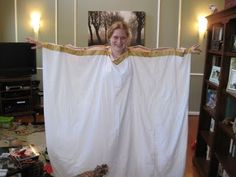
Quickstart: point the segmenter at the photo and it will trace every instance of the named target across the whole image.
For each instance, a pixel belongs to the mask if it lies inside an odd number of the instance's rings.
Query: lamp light
[[[32,12],[31,17],[31,23],[33,30],[35,34],[38,34],[40,28],[40,24],[41,14],[38,12]]]
[[[207,29],[207,19],[205,17],[201,16],[199,16],[198,21],[198,28],[199,34],[200,36],[205,34],[205,33]]]

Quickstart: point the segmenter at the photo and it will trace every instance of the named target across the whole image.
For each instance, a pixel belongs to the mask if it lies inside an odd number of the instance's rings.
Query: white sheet
[[[184,173],[188,133],[187,120],[189,87],[190,69],[190,54],[180,56],[173,54],[166,55],[163,51],[156,52],[148,57],[144,54],[138,56],[131,52],[126,55],[123,61],[117,65],[113,63],[107,54],[92,55],[70,54],[71,52],[61,52],[50,48],[43,48],[43,71],[46,138],[49,155],[56,177],[72,177],[85,171],[94,169],[98,165],[106,163],[109,167],[108,177],[182,177]]]

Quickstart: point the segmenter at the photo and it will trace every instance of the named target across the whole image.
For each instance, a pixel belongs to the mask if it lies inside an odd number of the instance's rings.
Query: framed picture
[[[214,83],[218,85],[219,85],[219,81],[220,71],[220,67],[216,66],[212,66],[211,74],[209,80]]]
[[[230,72],[229,78],[228,82],[227,89],[232,91],[236,91],[236,69],[231,69]]]
[[[236,52],[236,35],[233,35],[232,38],[231,46],[231,50],[232,52]]]
[[[206,104],[206,106],[212,109],[214,109],[216,105],[217,95],[217,94],[216,90],[211,89],[207,89]]]
[[[109,28],[114,22],[119,21],[124,21],[128,24],[131,29],[132,37],[130,45],[144,45],[145,29],[145,12],[143,11],[89,11],[88,14],[88,46],[95,45],[104,45],[108,44],[109,41],[108,36],[108,30]]]

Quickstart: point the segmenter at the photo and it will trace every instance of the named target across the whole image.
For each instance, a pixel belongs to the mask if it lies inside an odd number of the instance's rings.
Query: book
[[[211,147],[207,146],[206,156],[206,160],[210,160],[210,148]]]
[[[214,132],[215,122],[215,121],[212,117],[211,119],[210,126],[210,130],[209,128],[210,132]]]

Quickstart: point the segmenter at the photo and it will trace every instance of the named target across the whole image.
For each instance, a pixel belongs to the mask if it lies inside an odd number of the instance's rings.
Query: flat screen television
[[[35,45],[25,42],[0,42],[0,76],[23,76],[36,74],[36,50],[30,48]]]

